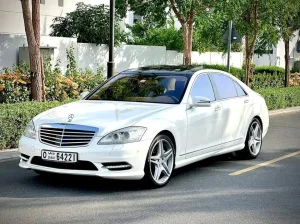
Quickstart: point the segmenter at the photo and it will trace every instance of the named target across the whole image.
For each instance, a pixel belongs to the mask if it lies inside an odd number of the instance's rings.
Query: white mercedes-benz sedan
[[[166,185],[170,179],[173,170],[210,157],[232,152],[236,152],[238,156],[251,159],[256,158],[260,153],[263,139],[267,132],[269,125],[268,110],[264,99],[232,75],[222,71],[172,66],[163,66],[159,67],[145,67],[125,71],[113,77],[78,101],[49,110],[38,115],[29,123],[19,143],[20,159],[19,167],[33,170],[40,174],[54,173],[63,174],[99,176],[104,178],[133,180],[145,179],[154,187],[160,187]]]

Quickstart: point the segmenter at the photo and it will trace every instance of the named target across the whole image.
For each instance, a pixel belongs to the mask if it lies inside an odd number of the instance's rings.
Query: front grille
[[[60,169],[79,170],[97,171],[98,170],[96,166],[92,163],[87,161],[79,161],[75,163],[62,163],[50,161],[42,160],[41,157],[38,157],[36,156],[32,158],[31,163],[31,164],[36,165],[52,168]]]
[[[89,144],[95,135],[97,130],[97,128],[95,128],[87,126],[78,125],[64,124],[45,124],[40,127],[40,141],[45,144],[58,147],[76,147],[85,146],[89,145]]]

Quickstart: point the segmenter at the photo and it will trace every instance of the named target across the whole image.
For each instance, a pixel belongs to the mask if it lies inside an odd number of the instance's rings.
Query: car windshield
[[[141,102],[153,103],[176,104],[180,103],[185,91],[187,85],[189,80],[185,75],[151,74],[142,74],[121,74],[115,77],[108,82],[102,86],[89,97],[88,96],[87,100],[95,100],[118,101]]]

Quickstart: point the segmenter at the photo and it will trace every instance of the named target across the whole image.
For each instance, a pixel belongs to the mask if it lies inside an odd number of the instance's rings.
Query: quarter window
[[[192,90],[191,95],[193,99],[199,97],[205,97],[209,99],[211,101],[215,101],[215,97],[213,89],[209,78],[208,75],[199,75],[194,83]]]
[[[236,82],[234,82],[237,92],[238,96],[246,96],[247,95],[240,85]]]
[[[211,75],[213,79],[219,94],[220,99],[226,99],[230,98],[237,97],[237,92],[232,79],[224,75],[218,74],[215,74]]]

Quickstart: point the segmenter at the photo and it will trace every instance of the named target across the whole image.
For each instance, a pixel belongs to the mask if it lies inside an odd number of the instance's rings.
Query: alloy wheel
[[[248,144],[250,151],[250,153],[254,156],[258,155],[260,151],[262,143],[262,132],[260,124],[256,121],[254,121],[251,125],[249,131],[249,135]]]
[[[172,173],[174,165],[174,151],[172,146],[167,140],[163,139],[159,139],[153,146],[151,149],[150,154],[150,159],[149,163],[150,169],[150,173],[153,179],[157,184],[161,185],[167,182],[169,179]]]

